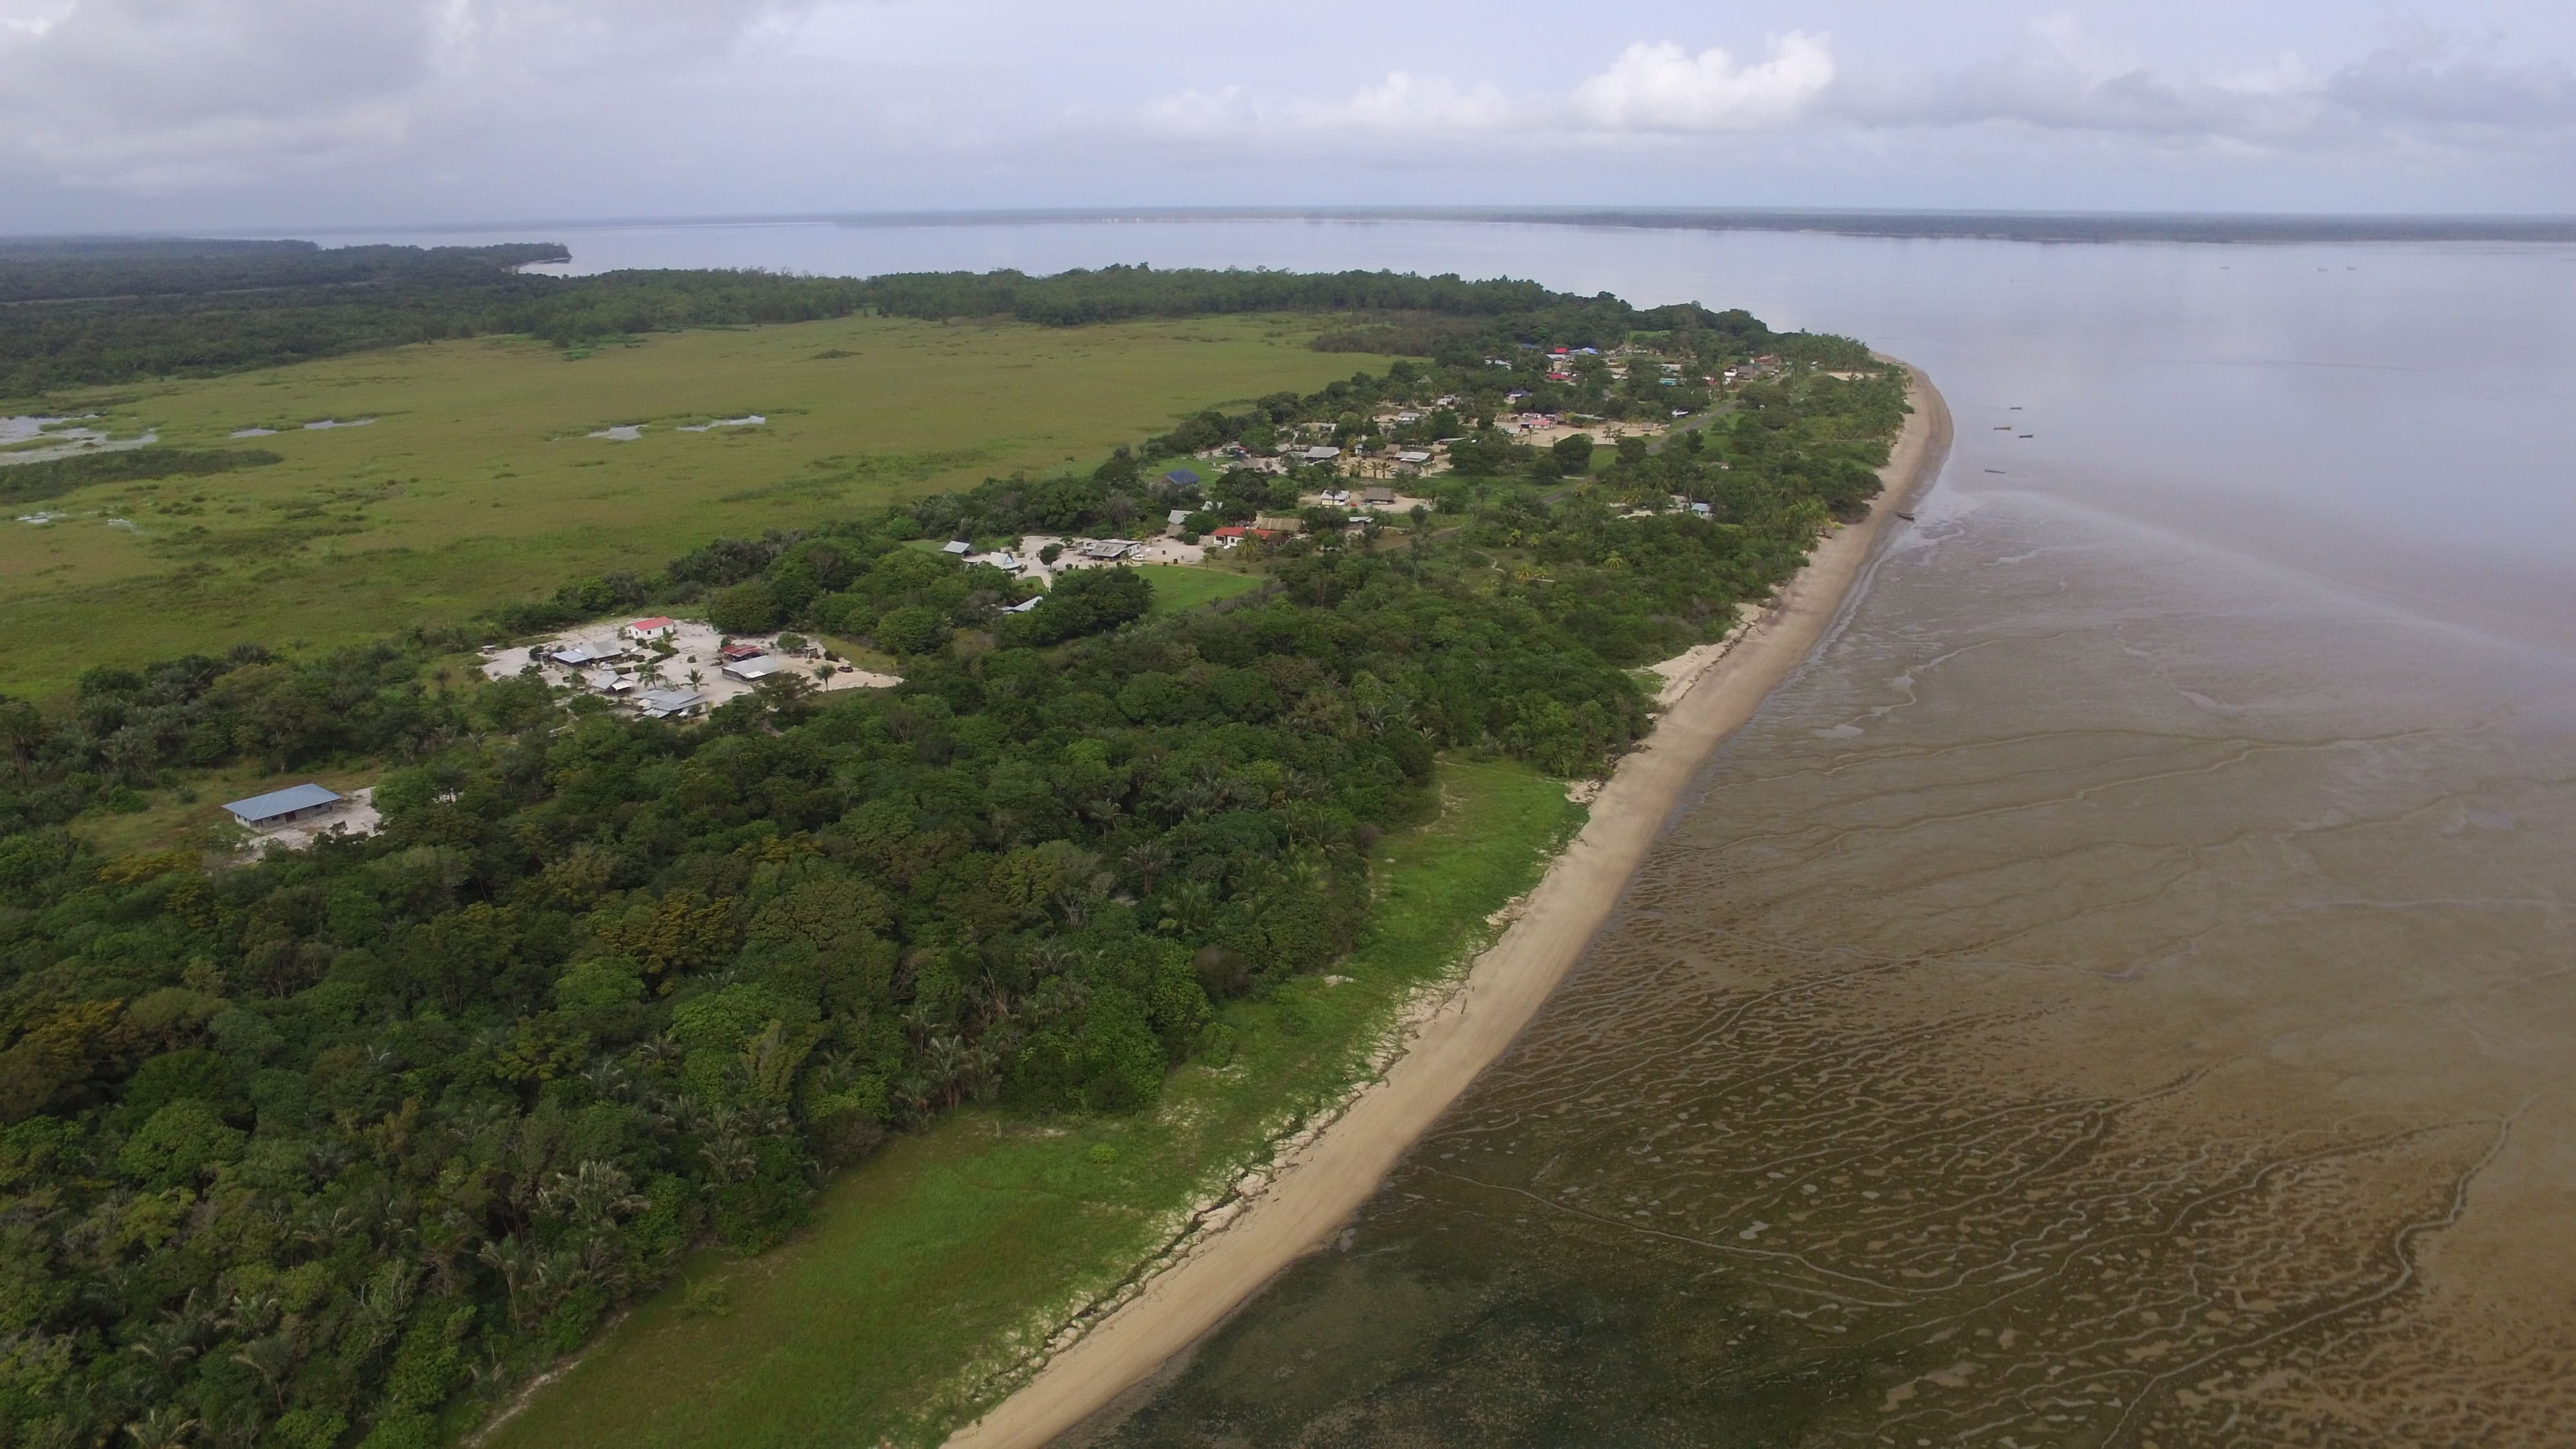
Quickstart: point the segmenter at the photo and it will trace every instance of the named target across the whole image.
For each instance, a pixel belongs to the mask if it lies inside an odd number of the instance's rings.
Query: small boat
[[[2026,440],[2033,439],[2036,435],[2028,434],[2018,434],[2018,439]]]
[[[1916,520],[1916,515],[1911,512],[1903,510],[1897,510],[1894,515],[1900,519],[1906,521],[1911,522]]]
[[[1986,468],[1983,471],[1989,474],[1995,474],[1999,475],[2004,474],[2005,470],[1994,468]]]
[[[1996,425],[1995,430],[2002,431],[2011,431],[2013,425],[2007,424],[2003,425]]]

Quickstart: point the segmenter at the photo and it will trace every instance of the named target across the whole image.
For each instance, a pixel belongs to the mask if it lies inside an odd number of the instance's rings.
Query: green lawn
[[[0,519],[0,616],[12,621],[12,648],[0,657],[0,690],[48,694],[94,663],[133,663],[252,640],[283,648],[328,648],[469,617],[497,602],[543,596],[564,579],[621,568],[647,572],[713,536],[800,526],[991,476],[1091,460],[1200,408],[1323,383],[1386,360],[1313,352],[1303,345],[1329,318],[1227,317],[1051,329],[1013,323],[953,325],[863,317],[792,325],[658,334],[574,360],[529,339],[491,338],[398,348],[253,373],[74,393],[48,400],[61,413],[99,412],[120,437],[150,428],[175,447],[269,448],[283,463],[225,474],[93,487],[41,504],[64,518],[42,527]],[[766,425],[683,433],[680,426],[751,414]],[[622,423],[646,427],[636,442],[587,436]],[[363,426],[306,432],[304,422],[375,418]],[[257,425],[276,435],[235,441],[232,432]]]
[[[996,1373],[1051,1330],[1065,1308],[1119,1281],[1164,1240],[1180,1209],[1257,1159],[1283,1124],[1343,1094],[1409,989],[1448,970],[1490,937],[1489,915],[1532,884],[1584,815],[1557,783],[1516,765],[1448,762],[1440,768],[1441,814],[1429,825],[1389,836],[1377,861],[1380,907],[1360,948],[1327,979],[1305,978],[1266,1001],[1233,1004],[1221,1016],[1237,1037],[1231,1064],[1183,1066],[1155,1111],[1135,1118],[1032,1120],[983,1111],[954,1113],[929,1132],[899,1140],[825,1190],[812,1228],[794,1242],[754,1260],[701,1255],[684,1279],[726,1306],[693,1310],[681,1285],[643,1304],[488,1441],[496,1449],[931,1444],[1000,1394]]]
[[[1154,590],[1153,614],[1157,616],[1179,613],[1257,589],[1265,580],[1257,574],[1183,565],[1147,565],[1138,570],[1147,577]]]

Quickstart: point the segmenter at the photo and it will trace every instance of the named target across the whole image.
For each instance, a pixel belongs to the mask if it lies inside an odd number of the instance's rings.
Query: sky
[[[2576,213],[2576,5],[2564,0],[2454,0],[2438,6],[2267,0],[2022,4],[2004,0],[1674,0],[1655,6],[1373,0],[1084,2],[1080,0],[0,0],[0,234],[347,227],[991,208],[1440,205],[1782,206],[1959,209]]]

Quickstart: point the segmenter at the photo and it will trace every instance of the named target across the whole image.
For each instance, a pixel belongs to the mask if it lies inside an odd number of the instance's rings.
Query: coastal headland
[[[1938,474],[1952,443],[1947,405],[1927,376],[1909,367],[1908,416],[1866,518],[1821,540],[1803,570],[1662,715],[1646,743],[1622,761],[1593,804],[1587,825],[1528,897],[1510,929],[1474,963],[1463,984],[1420,1024],[1383,1076],[1358,1093],[1336,1121],[1277,1162],[1266,1185],[1231,1218],[1044,1364],[1021,1389],[946,1441],[951,1449],[1014,1449],[1045,1444],[1080,1425],[1221,1323],[1291,1262],[1321,1242],[1365,1201],[1405,1152],[1512,1042],[1583,954],[1705,761],[1820,644],[1911,500]]]

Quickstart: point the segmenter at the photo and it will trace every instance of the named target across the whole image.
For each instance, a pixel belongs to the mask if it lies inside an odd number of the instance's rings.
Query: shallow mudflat
[[[2563,1249],[2576,1114],[2565,1049],[2576,1014],[2566,947],[2576,920],[2576,682],[2563,662],[2349,607],[2298,582],[2011,498],[1928,519],[1839,640],[1726,751],[1578,975],[1329,1250],[1220,1332],[1113,1443],[1480,1443],[1865,1444],[2556,1443],[2576,1413],[2575,1260]]]

